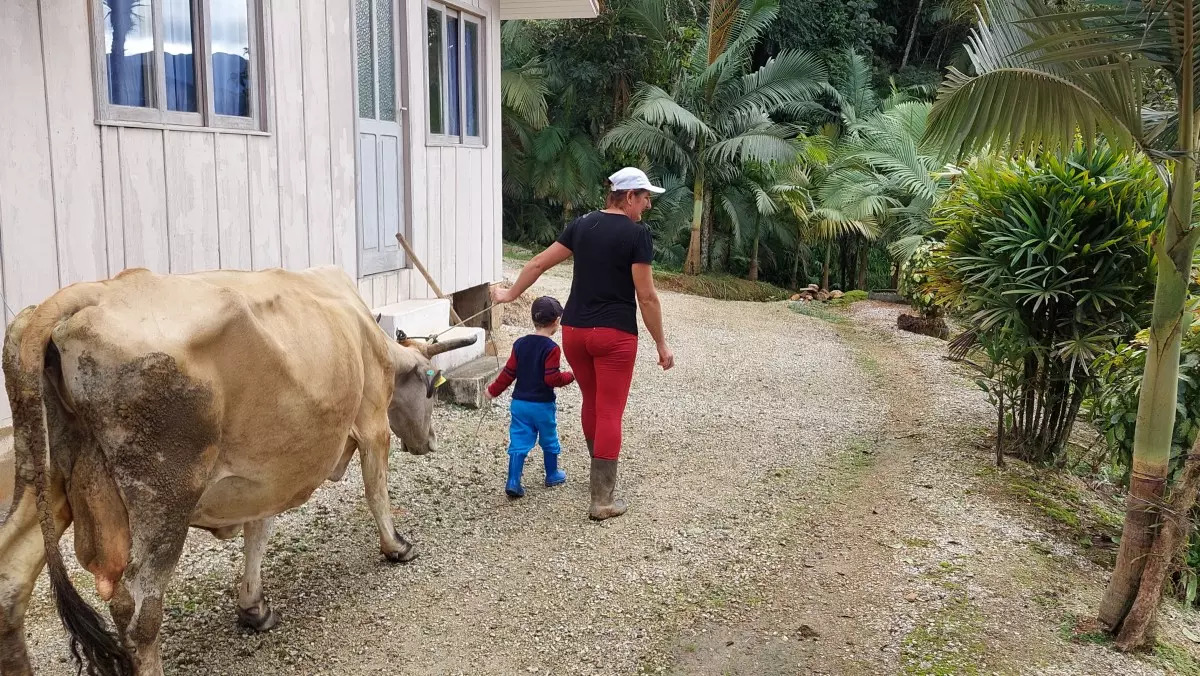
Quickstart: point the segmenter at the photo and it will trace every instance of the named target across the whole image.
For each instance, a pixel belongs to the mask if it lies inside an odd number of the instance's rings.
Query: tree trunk
[[[798,289],[798,278],[801,256],[800,248],[802,245],[798,244],[795,254],[789,281],[789,288],[794,289]]]
[[[900,71],[906,67],[919,27],[924,0],[918,0],[916,11],[912,21],[912,25],[905,50],[902,59],[900,66]]]
[[[832,239],[826,245],[823,267],[821,290],[829,291],[830,275],[831,258],[833,246]]]
[[[997,436],[995,452],[996,462],[997,467],[1005,467],[1003,442],[1004,444],[1005,419],[1005,415],[1003,389],[1002,388],[997,391],[998,411],[998,419]]]
[[[839,246],[840,280],[840,288],[844,291],[848,289],[849,285],[848,280],[848,275],[850,266],[849,259],[853,259],[853,249],[848,245],[843,247]]]
[[[759,256],[760,230],[760,219],[756,216],[753,238],[751,255],[749,269],[748,279],[753,282],[758,281],[759,267],[758,254]]]
[[[1115,569],[1099,610],[1098,621],[1112,632],[1119,632],[1138,593],[1158,520],[1156,506],[1165,486],[1176,413],[1181,337],[1188,329],[1190,317],[1185,308],[1193,257],[1200,228],[1190,227],[1196,176],[1196,160],[1194,71],[1192,58],[1182,58],[1180,76],[1178,157],[1171,186],[1171,199],[1166,226],[1155,242],[1157,278],[1148,350],[1134,434],[1133,458],[1125,521]],[[1196,29],[1192,2],[1180,4],[1179,20],[1183,35],[1193,35]],[[1146,581],[1151,586],[1162,583],[1151,579]]]
[[[1200,482],[1200,444],[1194,445],[1185,465],[1183,476],[1173,491],[1157,536],[1143,571],[1143,582],[1139,587],[1137,597],[1124,621],[1116,642],[1117,648],[1123,651],[1137,650],[1152,647],[1155,643],[1158,612],[1165,583],[1170,571],[1172,561],[1178,554],[1179,547],[1186,542],[1191,529],[1190,514],[1195,502]]]
[[[870,246],[864,243],[859,249],[856,288],[862,290],[867,290],[868,264],[869,260]]]
[[[698,165],[696,172],[693,191],[694,199],[690,241],[684,267],[684,274],[695,275],[700,273],[702,267],[701,250],[701,231],[705,188],[704,169],[703,165]]]
[[[803,271],[804,280],[806,286],[810,276],[807,257],[803,255],[804,243],[801,239],[797,244],[790,281],[790,288],[794,289],[798,289],[800,285],[798,272]]]
[[[711,190],[705,190],[702,218],[701,247],[703,262],[703,271],[708,272],[713,270],[712,252],[713,248],[713,206],[712,208],[713,195]]]

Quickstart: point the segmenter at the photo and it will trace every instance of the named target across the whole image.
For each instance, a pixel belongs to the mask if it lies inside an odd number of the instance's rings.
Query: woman
[[[545,272],[569,257],[574,256],[573,282],[563,317],[563,350],[582,392],[582,425],[591,460],[589,517],[597,521],[625,514],[627,503],[613,498],[622,433],[622,421],[632,379],[638,344],[636,314],[640,304],[643,320],[657,346],[659,365],[665,370],[672,368],[675,360],[663,333],[661,309],[651,270],[653,251],[650,230],[639,222],[651,205],[650,193],[661,194],[665,190],[653,185],[643,171],[628,166],[609,177],[611,187],[604,209],[577,218],[568,225],[555,243],[528,262],[510,289],[493,288],[492,296],[495,303],[513,302]]]

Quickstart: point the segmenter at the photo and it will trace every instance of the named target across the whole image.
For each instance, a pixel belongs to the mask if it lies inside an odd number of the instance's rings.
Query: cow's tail
[[[69,635],[71,648],[78,674],[86,667],[89,676],[133,676],[134,668],[131,656],[98,612],[81,597],[68,576],[59,546],[53,506],[49,501],[49,453],[43,384],[46,355],[51,339],[51,333],[57,324],[85,307],[96,304],[103,287],[99,284],[77,284],[64,289],[36,308],[23,311],[8,329],[3,350],[3,368],[13,419],[14,443],[18,464],[28,463],[33,469],[37,512],[43,536],[47,564],[58,613]]]

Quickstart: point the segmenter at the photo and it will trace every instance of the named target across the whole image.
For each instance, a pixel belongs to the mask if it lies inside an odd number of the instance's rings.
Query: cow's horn
[[[427,358],[431,358],[437,355],[474,344],[478,340],[478,336],[472,336],[468,338],[451,339],[446,341],[423,345],[421,349]]]

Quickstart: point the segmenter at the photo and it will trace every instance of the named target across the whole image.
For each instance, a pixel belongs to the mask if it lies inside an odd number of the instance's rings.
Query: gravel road
[[[203,532],[193,532],[170,589],[164,631],[167,674],[628,674],[646,672],[710,673],[684,637],[738,635],[808,636],[796,620],[806,600],[832,617],[871,589],[872,580],[848,578],[847,588],[785,600],[812,582],[796,576],[804,560],[851,561],[879,531],[834,530],[813,536],[813,518],[835,523],[843,509],[832,479],[844,470],[846,449],[883,437],[889,425],[881,382],[833,324],[797,314],[785,304],[736,303],[664,293],[665,320],[678,366],[666,374],[658,368],[652,342],[644,333],[627,414],[618,492],[631,503],[627,515],[598,524],[587,520],[587,458],[578,424],[579,399],[576,387],[560,393],[560,422],[568,484],[554,489],[542,488],[540,455],[529,455],[525,499],[510,502],[503,494],[508,395],[484,412],[440,406],[435,414],[443,450],[428,457],[393,453],[390,481],[398,528],[417,544],[422,556],[408,566],[388,566],[379,555],[374,526],[365,507],[357,462],[341,483],[324,485],[306,506],[280,517],[264,565],[265,592],[283,621],[273,632],[258,636],[235,627],[233,592],[241,564],[240,538],[223,543]],[[64,641],[42,577],[26,629],[41,674],[69,674]],[[804,668],[806,653],[788,653],[784,662],[724,673],[840,673]],[[898,651],[882,647],[866,660],[862,673],[891,672],[900,666]],[[496,339],[501,356],[524,331],[519,305]],[[555,270],[531,290],[567,299],[566,270]],[[878,618],[841,629],[817,627],[817,633],[866,631],[896,623]],[[831,652],[814,665],[852,651],[835,641],[814,643],[811,650]],[[892,564],[894,551],[885,558],[858,560],[861,571]],[[979,400],[947,395],[947,399],[982,415]],[[893,504],[887,518],[905,520],[905,506]],[[717,652],[734,643],[723,640],[700,644]],[[754,628],[728,628],[746,618],[754,618]],[[844,574],[819,562],[814,573]],[[856,528],[879,529],[869,515]],[[77,574],[77,585],[89,587],[89,575]],[[903,622],[916,623],[910,608]]]

